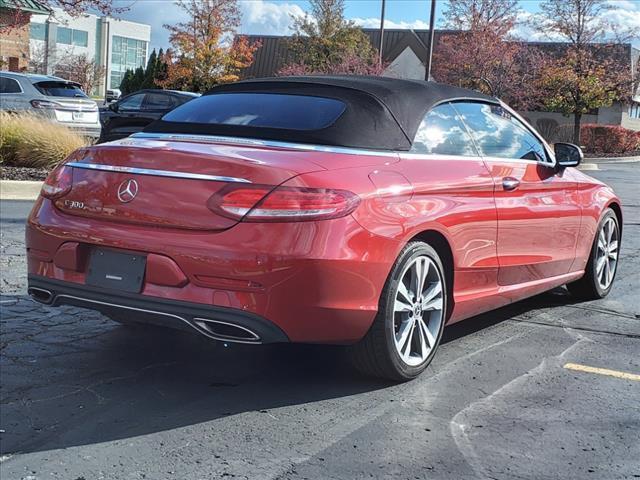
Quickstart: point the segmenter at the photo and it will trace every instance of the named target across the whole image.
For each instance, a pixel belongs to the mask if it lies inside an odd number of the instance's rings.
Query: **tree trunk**
[[[573,142],[575,145],[580,146],[581,139],[580,130],[582,113],[575,113],[574,116]]]

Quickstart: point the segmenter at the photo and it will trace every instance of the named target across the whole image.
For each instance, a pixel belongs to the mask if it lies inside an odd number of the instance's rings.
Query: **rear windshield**
[[[34,85],[40,93],[47,96],[64,97],[78,97],[87,98],[87,96],[77,85],[70,83],[51,81],[44,82],[39,82]]]
[[[342,101],[330,98],[311,96],[268,93],[221,93],[204,96],[193,100],[175,109],[164,116],[162,120],[168,122],[248,126],[295,130],[317,130],[325,128],[333,124],[345,110],[346,106]]]

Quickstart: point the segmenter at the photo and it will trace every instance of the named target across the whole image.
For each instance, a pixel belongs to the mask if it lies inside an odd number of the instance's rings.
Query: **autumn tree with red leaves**
[[[103,15],[108,15],[125,12],[129,8],[126,6],[114,7],[113,0],[36,0],[44,9],[52,11],[54,8],[58,8],[73,17],[77,17],[88,12],[97,12]],[[0,24],[0,32],[5,33],[19,27],[29,20],[31,13],[26,13],[21,10],[21,2],[13,0],[7,2],[4,7],[12,11],[11,20],[3,24]],[[11,8],[13,4],[17,8]]]
[[[104,77],[105,72],[105,68],[94,61],[87,54],[71,55],[66,56],[62,61],[55,65],[55,69],[54,74],[62,77],[66,79],[80,84],[83,91],[90,96],[95,86],[97,86]]]
[[[538,63],[538,53],[525,47],[510,36],[510,32],[515,25],[517,14],[517,2],[513,0],[450,0],[444,14],[449,28],[459,30],[459,33],[443,36],[434,48],[433,76],[438,81],[476,90],[501,98],[518,109],[528,109],[537,102],[537,96],[529,90],[533,80],[532,74],[536,71],[532,66]]]
[[[169,60],[166,78],[162,83],[162,87],[202,92],[206,91],[216,85],[237,81],[241,70],[251,64],[255,50],[259,47],[259,43],[250,43],[247,38],[236,34],[237,29],[240,25],[241,17],[237,0],[179,0],[178,5],[189,15],[189,20],[173,25],[164,25],[170,32],[170,42],[173,48]]]

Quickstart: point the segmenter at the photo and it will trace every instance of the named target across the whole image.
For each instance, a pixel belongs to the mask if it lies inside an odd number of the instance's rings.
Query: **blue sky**
[[[285,35],[291,33],[291,15],[302,15],[308,8],[308,2],[304,0],[239,0],[243,18],[240,33]],[[115,0],[116,6],[130,6],[128,11],[115,15],[119,18],[150,24],[152,28],[151,48],[168,47],[168,35],[162,24],[179,22],[184,16],[171,0],[123,0]],[[429,19],[430,0],[387,0],[385,28],[427,28]],[[346,17],[365,27],[379,27],[381,0],[346,0]],[[640,0],[608,0],[612,8],[607,14],[608,19],[615,23],[633,28],[640,33]],[[539,9],[540,0],[520,0],[518,3],[521,10],[520,18],[524,20],[534,18]],[[514,33],[531,40],[554,40],[543,33],[524,26],[519,26]],[[446,0],[438,0],[436,17],[438,26],[443,26],[442,14]],[[640,39],[636,39],[635,45],[640,47]]]

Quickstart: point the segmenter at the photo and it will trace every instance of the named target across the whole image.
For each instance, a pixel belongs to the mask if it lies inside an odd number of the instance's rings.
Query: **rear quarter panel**
[[[439,158],[405,154],[398,163],[373,167],[360,167],[305,174],[288,181],[288,185],[308,186],[346,189],[358,194],[362,202],[352,215],[360,225],[376,235],[394,240],[397,250],[388,254],[394,260],[406,243],[426,231],[435,231],[442,235],[451,247],[454,266],[454,306],[451,322],[467,317],[477,312],[478,301],[495,288],[497,279],[497,255],[496,248],[497,216],[493,195],[495,182],[481,158]],[[508,303],[509,299],[493,299],[490,308]],[[388,266],[390,271],[393,261]]]

